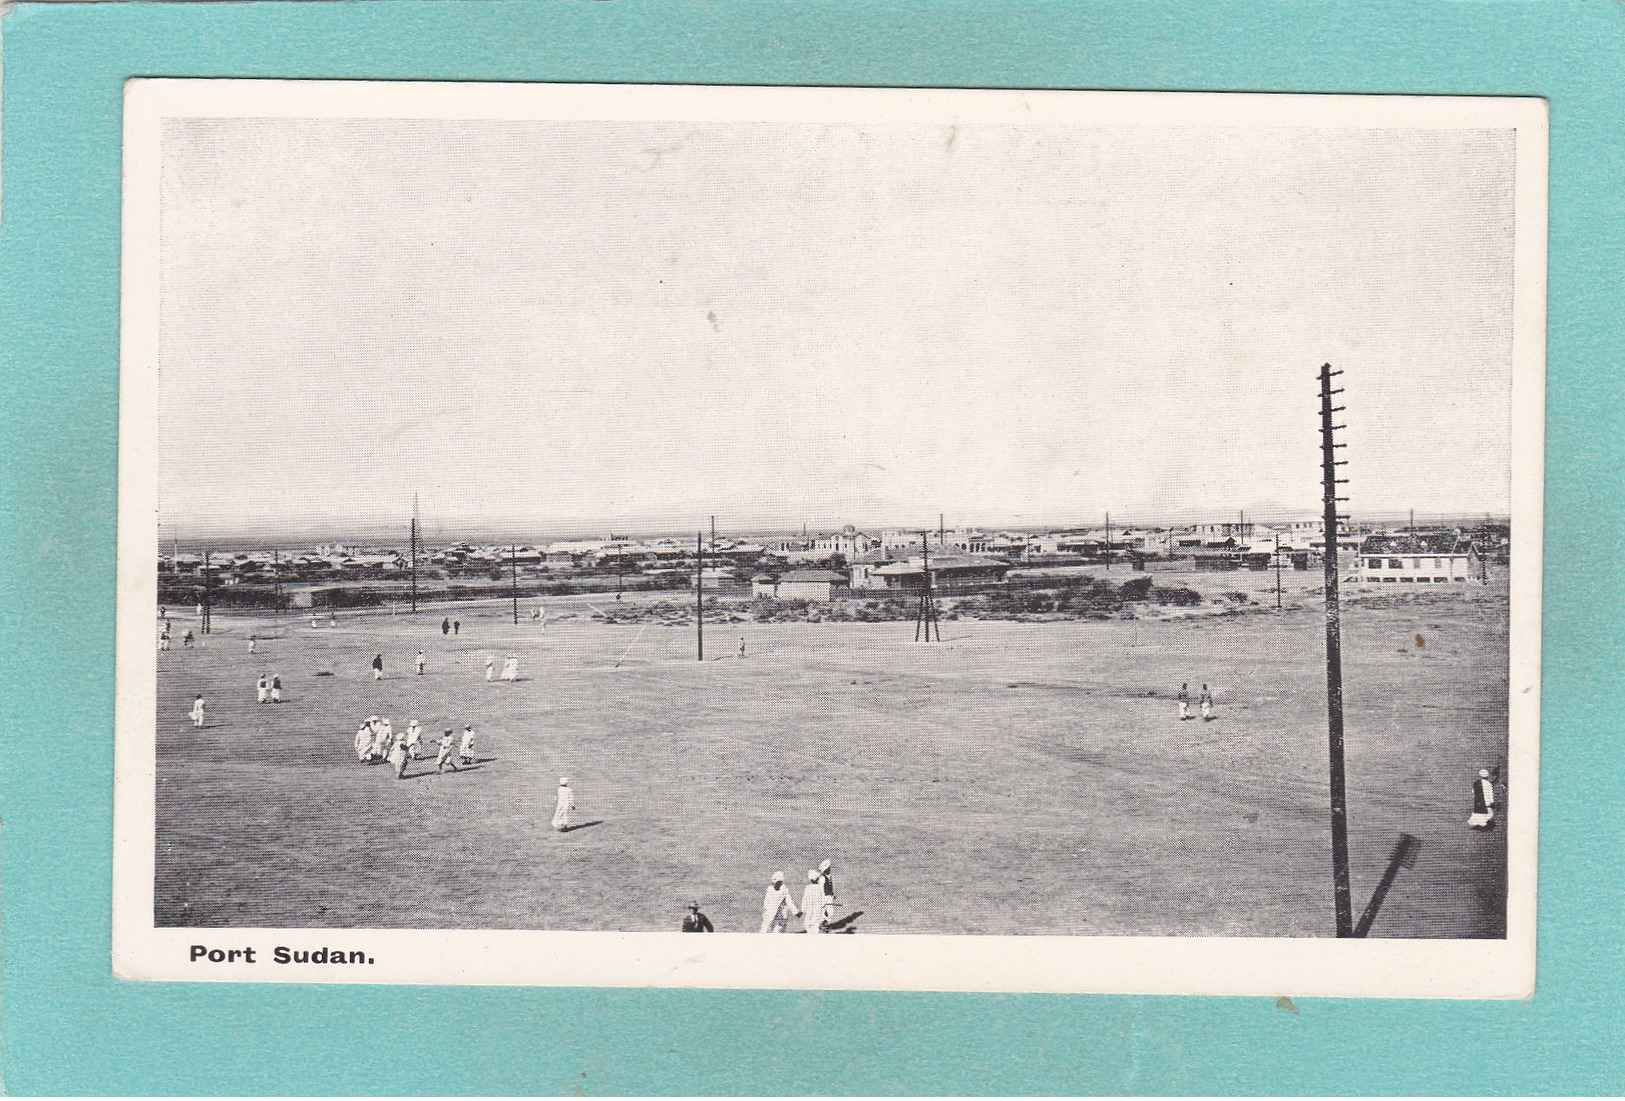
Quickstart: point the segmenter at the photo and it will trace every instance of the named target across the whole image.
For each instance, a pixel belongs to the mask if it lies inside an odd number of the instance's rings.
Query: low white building
[[[752,589],[753,596],[770,596],[779,600],[802,600],[816,602],[826,602],[849,595],[850,589],[847,577],[834,571],[815,569],[795,569],[782,574],[775,583],[763,577],[753,578]]]
[[[1421,532],[1367,536],[1358,547],[1354,581],[1363,585],[1463,584],[1481,582],[1484,576],[1483,559],[1475,544],[1453,532]]]

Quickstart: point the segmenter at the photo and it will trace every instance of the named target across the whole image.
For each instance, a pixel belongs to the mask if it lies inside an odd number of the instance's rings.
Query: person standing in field
[[[1190,699],[1188,689],[1188,681],[1181,685],[1177,698],[1180,722],[1188,721],[1191,717],[1189,709]]]
[[[451,628],[449,617],[443,619],[441,626],[443,636],[449,633]]]
[[[159,635],[159,650],[166,652],[171,649],[171,635],[167,623]]]
[[[383,679],[384,673],[384,663],[381,653],[377,653],[371,663],[375,682]]]
[[[252,655],[256,653],[257,645],[257,638],[251,633],[248,639],[248,653]]]
[[[1203,684],[1199,702],[1201,714],[1203,721],[1212,721],[1214,707],[1212,695],[1207,684]]]
[[[575,796],[568,777],[561,777],[557,794],[556,808],[552,820],[552,826],[556,831],[565,832],[571,827],[571,815],[576,808]]]
[[[438,749],[436,761],[436,773],[442,773],[448,765],[455,771],[459,770],[453,756],[453,749],[455,738],[453,728],[447,726],[438,742]]]
[[[204,607],[201,602],[196,605],[196,616],[199,620],[203,617]]]
[[[787,931],[789,918],[802,916],[802,910],[797,907],[788,889],[784,884],[783,872],[775,872],[763,900],[763,915],[760,933],[783,933]]]
[[[421,759],[421,741],[422,731],[418,720],[414,719],[408,723],[405,746],[408,753],[413,760]]]
[[[832,923],[835,917],[836,901],[836,892],[832,872],[832,860],[826,859],[820,865],[818,869],[823,896],[822,905],[822,914],[825,924]]]
[[[276,704],[283,702],[282,693],[282,682],[279,674],[272,674],[270,685],[271,703]]]
[[[415,661],[416,673],[419,676],[424,675],[426,660],[424,651],[421,648],[417,653]]]
[[[823,913],[824,894],[820,875],[817,870],[809,870],[807,874],[807,883],[802,896],[801,906],[805,931],[810,934],[825,933]]]
[[[475,732],[471,725],[465,725],[459,747],[459,757],[461,764],[466,766],[474,764],[473,751]]]
[[[744,636],[741,636],[739,641],[738,652],[738,659],[743,660],[746,656],[746,640]]]
[[[404,779],[408,758],[404,737],[394,740],[388,751],[387,759],[394,768],[395,779]]]
[[[189,715],[195,728],[202,728],[205,723],[205,699],[200,693],[195,698]]]
[[[269,680],[263,673],[258,679],[256,683],[257,704],[264,704],[268,702],[269,694]]]
[[[686,933],[714,933],[714,927],[709,918],[701,910],[698,900],[689,903],[688,911],[682,921],[680,931]]]
[[[330,617],[329,624],[330,628],[336,628],[337,626],[336,612],[330,612]]]
[[[189,628],[184,631],[182,640],[183,649],[188,649],[192,647],[194,640],[194,632]]]
[[[508,655],[505,661],[501,676],[504,681],[511,683],[517,681],[519,674],[519,665],[517,657],[513,655]]]
[[[370,721],[364,721],[359,726],[354,739],[354,749],[359,763],[370,763],[373,740],[373,728]]]
[[[452,623],[452,632],[454,637],[460,634],[460,621],[454,621]]]
[[[1496,801],[1493,783],[1489,769],[1480,769],[1473,785],[1473,811],[1468,820],[1469,829],[1484,830],[1493,828]]]
[[[488,683],[494,681],[495,669],[495,658],[488,657],[485,664],[485,679]]]

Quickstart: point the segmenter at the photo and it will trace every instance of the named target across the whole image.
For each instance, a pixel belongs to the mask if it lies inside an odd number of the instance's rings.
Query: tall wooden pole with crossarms
[[[1332,388],[1331,379],[1341,373],[1324,364],[1320,372],[1320,402],[1323,491],[1324,573],[1327,688],[1331,815],[1336,935],[1343,939],[1354,935],[1350,889],[1344,749],[1343,697],[1341,655],[1338,547],[1337,539],[1340,528],[1339,502],[1347,500],[1337,494],[1337,487],[1348,480],[1336,477],[1338,468],[1347,463],[1334,457],[1336,450],[1346,445],[1335,442],[1335,433],[1345,426],[1334,424],[1334,414],[1343,409],[1332,404],[1333,396],[1344,391]]]

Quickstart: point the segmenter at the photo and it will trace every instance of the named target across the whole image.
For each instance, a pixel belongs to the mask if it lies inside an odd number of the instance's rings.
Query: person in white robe
[[[761,933],[783,933],[787,931],[789,918],[802,916],[802,910],[796,906],[788,888],[784,884],[783,872],[775,872],[764,896]]]
[[[455,771],[459,770],[453,757],[455,737],[452,727],[447,727],[438,741],[436,764],[436,772],[443,772],[448,765]]]
[[[817,870],[809,870],[807,874],[807,883],[802,896],[801,907],[805,930],[809,934],[825,933],[823,912],[824,898],[821,876]]]
[[[1473,785],[1473,811],[1468,820],[1469,827],[1476,830],[1490,829],[1494,821],[1496,800],[1493,783],[1489,770],[1481,768]]]
[[[560,777],[555,811],[552,820],[552,827],[557,831],[563,832],[568,830],[571,824],[571,816],[576,808],[575,796],[568,777]]]

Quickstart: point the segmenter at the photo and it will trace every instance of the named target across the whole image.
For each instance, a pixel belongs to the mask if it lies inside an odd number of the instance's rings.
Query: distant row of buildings
[[[1240,521],[1164,528],[1132,527],[1031,532],[941,528],[927,532],[896,530],[867,533],[849,525],[838,531],[802,536],[714,540],[701,546],[684,540],[611,537],[536,545],[483,545],[462,541],[416,553],[416,566],[452,577],[525,571],[526,575],[588,573],[633,576],[692,570],[703,551],[710,586],[737,589],[748,584],[753,595],[795,594],[785,598],[830,599],[844,592],[911,591],[922,587],[928,558],[933,588],[960,589],[1003,584],[1012,570],[1113,563],[1186,565],[1197,570],[1308,569],[1319,565],[1325,549],[1318,520],[1265,525]],[[1451,584],[1483,579],[1488,560],[1505,560],[1510,539],[1505,524],[1476,530],[1424,531],[1349,530],[1338,537],[1338,552],[1350,582],[1375,584]],[[312,581],[399,575],[413,566],[413,555],[392,549],[326,543],[308,553],[284,554],[276,550],[212,554],[209,567],[222,584],[275,580]],[[185,575],[201,572],[203,557],[176,553],[159,559],[160,572]]]

